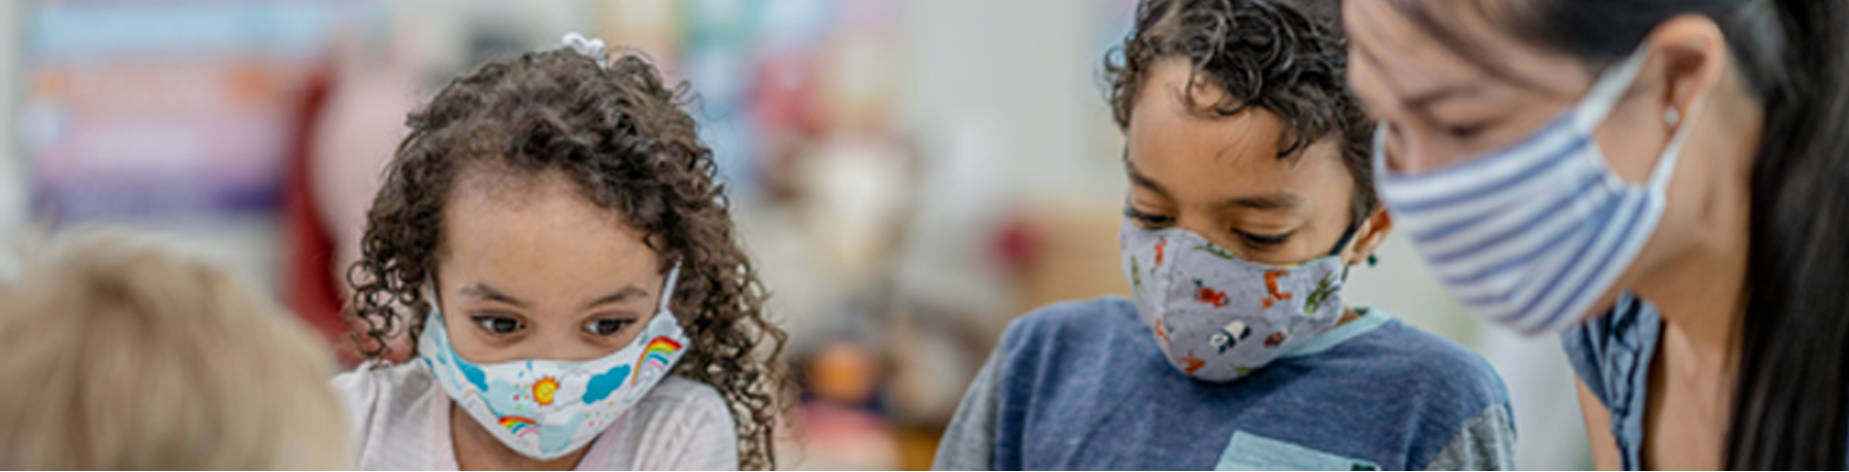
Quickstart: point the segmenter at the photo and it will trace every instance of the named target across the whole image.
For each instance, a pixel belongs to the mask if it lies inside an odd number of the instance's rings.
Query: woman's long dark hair
[[[1849,0],[1527,0],[1495,20],[1527,41],[1577,56],[1598,67],[1628,56],[1660,22],[1684,14],[1702,14],[1717,22],[1747,83],[1764,103],[1767,122],[1752,172],[1749,258],[1741,316],[1733,414],[1727,436],[1726,466],[1735,469],[1844,469],[1849,432],[1849,310],[1849,86]],[[1432,35],[1494,74],[1520,82],[1481,49],[1444,24],[1422,0],[1394,0],[1399,7]]]

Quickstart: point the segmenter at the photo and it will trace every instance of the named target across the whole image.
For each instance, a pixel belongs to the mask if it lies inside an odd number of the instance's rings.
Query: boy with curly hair
[[[1123,162],[1130,185],[1120,237],[1121,258],[1134,300],[1111,297],[1047,306],[1012,323],[969,390],[938,451],[938,469],[1204,469],[1241,470],[1508,469],[1514,435],[1505,387],[1485,361],[1457,344],[1401,323],[1379,310],[1345,305],[1341,291],[1349,267],[1370,259],[1393,225],[1374,196],[1367,153],[1373,127],[1344,86],[1344,43],[1325,7],[1286,0],[1144,0],[1138,7],[1135,29],[1105,65],[1115,119],[1128,138]]]

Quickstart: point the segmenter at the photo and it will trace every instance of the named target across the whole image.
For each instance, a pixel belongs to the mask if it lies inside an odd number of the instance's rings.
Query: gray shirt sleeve
[[[992,470],[1000,392],[1001,358],[1005,348],[999,342],[975,377],[941,439],[934,461],[933,470]]]
[[[1428,471],[1451,470],[1511,470],[1515,469],[1513,448],[1516,436],[1507,404],[1497,404],[1491,406],[1465,424],[1438,454],[1426,465]]]

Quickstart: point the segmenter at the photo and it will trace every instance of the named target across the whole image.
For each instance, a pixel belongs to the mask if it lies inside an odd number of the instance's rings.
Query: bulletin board
[[[61,224],[101,219],[126,219],[273,212],[279,201],[281,174],[301,88],[344,2],[301,1],[157,1],[135,2],[67,1],[34,4],[26,11],[19,135],[27,166],[32,210]]]

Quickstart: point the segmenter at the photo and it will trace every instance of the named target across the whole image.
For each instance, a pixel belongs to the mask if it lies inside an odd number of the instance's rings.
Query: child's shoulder
[[[675,375],[671,375],[663,379],[640,400],[635,408],[639,410],[663,410],[703,416],[716,416],[730,422],[730,411],[725,400],[716,388],[706,383]]]
[[[1079,341],[1118,336],[1130,332],[1147,329],[1138,317],[1135,304],[1118,296],[1105,296],[1088,300],[1065,301],[1041,307],[1011,322],[1004,336],[1004,343],[1010,346],[1017,346],[1038,341],[1053,340],[1070,340]]]
[[[1378,378],[1388,384],[1421,390],[1439,389],[1474,398],[1485,404],[1507,403],[1507,393],[1501,379],[1489,363],[1478,354],[1452,340],[1390,318],[1378,310],[1368,310],[1368,315],[1362,320],[1386,318],[1379,326],[1321,353],[1305,359],[1320,364],[1357,366],[1351,374]]]
[[[417,360],[396,364],[383,360],[368,360],[352,370],[338,374],[329,383],[348,402],[369,404],[390,398],[414,397],[439,387],[425,365]]]
[[[674,375],[662,379],[627,413],[624,420],[610,427],[600,441],[611,443],[610,453],[600,458],[586,457],[587,461],[601,465],[586,470],[734,470],[738,465],[737,435],[729,404],[716,388],[706,383]]]
[[[423,362],[414,361],[397,364],[382,360],[364,362],[355,369],[336,375],[329,383],[340,399],[347,416],[357,466],[362,469],[408,469],[436,467],[436,458],[401,452],[409,450],[424,451],[424,446],[440,440],[443,432],[420,426],[431,424],[432,417],[444,395]]]

